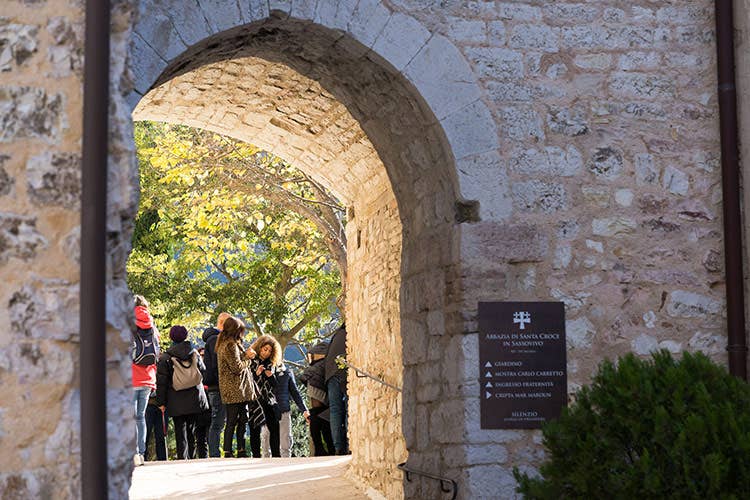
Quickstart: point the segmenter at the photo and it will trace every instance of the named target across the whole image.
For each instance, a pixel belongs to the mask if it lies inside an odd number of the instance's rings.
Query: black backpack
[[[158,350],[153,328],[145,329],[137,327],[136,332],[133,337],[133,363],[142,366],[147,366],[157,364]]]

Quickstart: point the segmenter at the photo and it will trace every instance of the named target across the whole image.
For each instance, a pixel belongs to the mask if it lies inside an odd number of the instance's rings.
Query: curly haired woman
[[[275,397],[275,392],[277,383],[276,371],[282,362],[281,346],[276,339],[268,335],[262,335],[252,344],[251,348],[257,355],[251,362],[251,370],[260,390],[258,399],[262,408],[265,419],[265,423],[268,428],[270,441],[271,453],[272,457],[280,457],[280,423],[281,413]],[[254,457],[260,457],[261,440],[260,435],[262,425],[251,425],[250,433],[251,449]]]

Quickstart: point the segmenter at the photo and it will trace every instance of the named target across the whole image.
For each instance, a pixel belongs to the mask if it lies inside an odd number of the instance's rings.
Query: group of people
[[[217,457],[228,457],[247,458],[246,436],[249,432],[250,456],[290,457],[292,446],[291,400],[293,400],[308,422],[313,445],[312,455],[348,454],[346,369],[335,361],[346,350],[346,330],[344,324],[334,333],[330,342],[317,343],[307,353],[309,365],[299,377],[306,386],[310,401],[309,411],[298,389],[293,371],[284,363],[281,346],[273,336],[261,335],[247,348],[243,343],[247,327],[240,319],[224,312],[218,315],[216,326],[207,328],[203,334],[204,348],[196,349],[188,338],[188,330],[182,325],[172,326],[169,332],[171,346],[162,352],[159,346],[157,331],[145,298],[135,295],[135,328],[132,369],[137,449],[134,458],[135,465],[142,465],[147,458],[147,441],[154,435],[156,460],[167,460],[166,434],[168,417],[173,421],[177,459]]]

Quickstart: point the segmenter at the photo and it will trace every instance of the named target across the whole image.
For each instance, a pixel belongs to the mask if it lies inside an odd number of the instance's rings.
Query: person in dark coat
[[[343,323],[332,337],[325,361],[325,375],[327,392],[330,410],[330,419],[331,433],[336,455],[348,454],[347,423],[348,402],[347,389],[347,368],[340,368],[336,360],[338,356],[346,357],[346,329]]]
[[[280,424],[281,412],[275,396],[278,383],[276,376],[276,371],[281,364],[282,360],[281,346],[275,338],[269,335],[261,335],[250,347],[257,355],[251,361],[251,370],[259,390],[258,399],[263,411],[265,424],[268,429],[271,453],[272,457],[280,457]],[[253,457],[261,457],[261,427],[253,424],[250,428],[251,446]]]
[[[325,379],[325,355],[329,346],[328,342],[319,342],[308,351],[310,365],[304,370],[299,379],[301,383],[306,385],[311,404],[309,422],[311,435],[313,442],[313,456],[323,456],[332,455],[334,451],[330,427],[328,420],[328,409]]]
[[[162,411],[167,411],[173,421],[178,459],[189,459],[189,453],[188,441],[194,439],[193,431],[196,418],[209,408],[207,399],[202,382],[193,387],[177,391],[173,386],[173,363],[180,361],[184,364],[197,363],[199,370],[205,370],[202,360],[187,338],[187,330],[184,326],[176,325],[170,329],[170,338],[173,342],[172,346],[164,353],[160,357],[157,367],[157,403]]]
[[[308,423],[310,414],[298,389],[293,371],[286,365],[282,363],[276,370],[276,386],[275,395],[281,416],[279,424],[280,430],[280,449],[281,457],[291,458],[291,450],[293,445],[291,411],[291,400],[293,400]],[[265,458],[269,445],[269,432],[262,432],[262,437],[263,449]]]
[[[219,385],[218,363],[216,349],[216,344],[225,320],[230,317],[229,313],[221,312],[217,319],[216,327],[209,327],[204,330],[202,337],[205,344],[204,361],[206,368],[204,376],[204,381],[211,412],[211,421],[208,433],[208,451],[209,457],[220,457],[220,438],[225,425],[226,417],[226,408],[221,396]]]

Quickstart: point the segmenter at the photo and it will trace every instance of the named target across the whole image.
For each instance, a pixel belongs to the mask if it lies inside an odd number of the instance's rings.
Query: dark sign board
[[[567,400],[566,345],[564,311],[564,304],[560,302],[480,302],[478,307],[481,404],[481,429],[521,428],[539,428],[546,421],[558,417]]]

